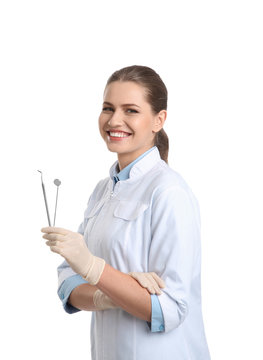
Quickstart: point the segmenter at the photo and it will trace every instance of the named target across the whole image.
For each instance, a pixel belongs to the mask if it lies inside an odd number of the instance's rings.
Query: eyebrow
[[[122,106],[135,106],[139,108],[141,107],[135,104],[122,104]],[[105,104],[113,106],[114,105],[109,102],[106,101],[102,103]]]

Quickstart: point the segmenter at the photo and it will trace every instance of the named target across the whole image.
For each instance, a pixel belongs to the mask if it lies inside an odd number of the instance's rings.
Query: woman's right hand
[[[162,293],[160,289],[160,288],[164,288],[166,285],[164,281],[154,272],[142,273],[144,272],[129,272],[128,274],[138,281],[141,286],[147,289],[150,294],[155,294],[159,295]]]

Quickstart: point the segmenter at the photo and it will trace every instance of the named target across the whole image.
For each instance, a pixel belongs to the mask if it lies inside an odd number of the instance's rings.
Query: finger
[[[131,273],[127,273],[131,276],[143,287],[148,289],[150,292],[149,282],[147,278],[141,273],[133,272],[129,272]]]
[[[50,250],[53,252],[58,253],[56,254],[60,254],[60,248],[56,246],[50,246]]]
[[[157,294],[155,293],[160,291],[160,290],[156,284],[156,288],[158,289],[155,289],[152,278],[148,273],[136,273],[135,271],[134,275],[141,286],[147,289],[150,294]]]
[[[154,273],[152,272],[148,273],[144,273],[130,272],[131,273],[127,273],[130,275],[138,281],[141,286],[145,288],[152,294],[158,294],[158,295],[162,294],[162,292],[159,287],[157,282],[152,274],[156,275],[159,280],[163,284],[162,280]]]
[[[136,272],[129,272],[128,274],[138,281],[139,281],[138,278],[138,276]]]
[[[52,245],[52,247],[56,246],[57,248],[57,244],[58,245],[56,241],[46,241],[46,245],[47,245],[51,247]]]
[[[155,295],[155,293],[154,289],[153,289],[146,287],[146,289],[150,295]]]
[[[156,281],[159,286],[159,287],[163,288],[167,286],[166,285],[164,281],[154,272],[150,272],[150,273],[152,276]]]
[[[150,283],[154,286],[159,288],[157,281],[155,279],[151,274],[152,273],[146,273],[145,275]]]
[[[63,241],[65,237],[65,236],[57,234],[49,233],[51,234],[47,233],[43,235],[42,238],[52,241]]]
[[[155,290],[151,283],[147,277],[145,273],[141,273],[139,276],[139,282],[141,285],[142,286],[147,289],[150,294],[155,294]]]
[[[158,286],[157,285],[155,286],[154,284],[153,286],[155,293],[155,294],[160,295],[162,294],[162,292]]]
[[[71,231],[63,228],[55,227],[45,227],[41,229],[41,232],[46,233],[55,233],[63,235],[66,235]]]
[[[146,278],[140,278],[140,281],[138,281],[140,285],[146,289],[151,295],[155,294],[155,290],[154,288]]]
[[[152,291],[153,294],[157,294],[158,295],[162,294],[162,292],[158,286],[159,285],[154,285],[154,283],[151,287]]]
[[[145,276],[146,276],[148,281],[150,285],[153,290],[152,290],[153,292],[158,294],[160,295],[162,293],[159,287],[157,282],[155,280],[151,274],[152,273],[146,273]]]

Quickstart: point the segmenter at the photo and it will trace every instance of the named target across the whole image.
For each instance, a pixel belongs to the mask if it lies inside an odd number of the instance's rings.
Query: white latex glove
[[[159,296],[162,292],[160,291],[160,287],[165,287],[165,284],[163,280],[154,272],[145,273],[135,272],[128,273],[128,274],[138,281],[141,286],[147,289],[150,294],[156,294],[156,292]],[[110,298],[100,290],[99,289],[94,293],[93,297],[93,300],[94,304],[98,310],[103,310],[108,309],[117,308],[118,306],[114,304]]]
[[[41,232],[45,233],[42,237],[48,240],[46,243],[50,248],[50,250],[59,254],[64,257],[70,266],[75,272],[79,274],[87,281],[92,285],[96,285],[99,281],[101,275],[105,267],[105,263],[104,259],[94,256],[89,250],[86,244],[83,236],[79,233],[70,231],[63,228],[53,227],[46,227],[41,229]]]
[[[153,294],[157,293],[158,296],[162,293],[160,289],[160,288],[164,288],[166,285],[164,281],[154,272],[142,273],[144,272],[129,272],[128,274],[138,281],[142,287],[146,288],[147,289],[149,293]]]
[[[97,309],[98,310],[103,310],[115,308],[116,308],[120,307],[114,303],[111,299],[110,297],[109,297],[100,290],[98,290],[100,289],[96,290],[93,296],[93,302]]]

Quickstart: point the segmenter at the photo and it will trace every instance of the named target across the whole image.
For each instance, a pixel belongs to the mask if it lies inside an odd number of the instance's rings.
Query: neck
[[[137,150],[132,153],[118,153],[118,166],[120,171],[127,166],[141,155],[148,150],[154,146],[155,145],[151,145],[149,146],[145,146],[145,148]]]

